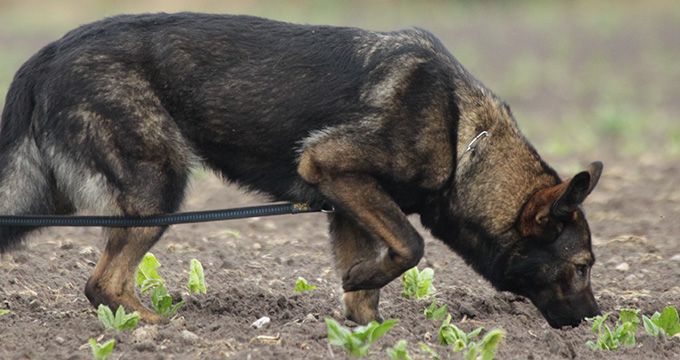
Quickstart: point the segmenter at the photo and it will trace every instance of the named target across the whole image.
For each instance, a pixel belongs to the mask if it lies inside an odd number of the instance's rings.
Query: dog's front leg
[[[381,241],[372,237],[352,219],[337,213],[329,214],[330,232],[333,252],[338,274],[345,274],[358,262],[377,258],[383,245]],[[382,321],[378,308],[380,289],[372,289],[370,290],[346,291],[342,299],[346,318],[361,324],[366,324],[373,320]]]
[[[318,184],[320,190],[336,207],[339,214],[353,221],[364,230],[368,237],[378,240],[381,251],[372,252],[370,256],[357,256],[351,264],[343,269],[343,287],[345,291],[379,289],[399,276],[408,269],[416,265],[422,257],[424,249],[423,239],[411,225],[406,216],[392,199],[382,189],[375,179],[367,175],[351,174],[341,174],[326,178]]]

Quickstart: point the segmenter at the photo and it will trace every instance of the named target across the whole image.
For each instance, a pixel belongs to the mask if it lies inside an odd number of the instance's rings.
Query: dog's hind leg
[[[104,231],[108,238],[107,244],[93,274],[88,281],[85,290],[86,296],[94,306],[104,304],[114,307],[122,305],[129,311],[137,311],[146,322],[155,323],[162,322],[162,318],[145,308],[137,298],[135,292],[135,273],[138,264],[145,254],[160,238],[166,227],[152,227],[150,228],[115,228]],[[118,214],[125,216],[130,215],[135,216],[174,212],[179,207],[186,186],[188,175],[188,165],[183,161],[172,161],[178,156],[175,152],[187,150],[167,148],[163,156],[152,147],[147,145],[148,154],[156,154],[152,160],[129,162],[125,172],[119,173],[119,181],[110,185],[116,195],[113,206],[118,208]]]
[[[148,228],[112,228],[105,231],[108,239],[105,249],[96,267],[85,288],[85,294],[94,306],[104,304],[114,308],[121,304],[129,311],[138,311],[144,321],[155,323],[162,321],[161,317],[146,309],[137,298],[135,292],[135,274],[137,266],[145,254],[160,238],[167,227],[152,227]],[[120,174],[118,183],[110,185],[118,195],[113,202],[120,215],[130,215],[134,216],[173,212],[178,208],[187,183],[188,171],[181,162],[173,166],[168,159],[174,155],[169,150],[165,157],[159,156],[158,161],[135,162],[130,164],[126,171]]]
[[[109,238],[105,249],[97,265],[93,274],[89,279],[85,289],[85,293],[89,301],[95,306],[104,304],[115,310],[120,304],[128,311],[137,311],[145,322],[158,323],[164,321],[161,317],[143,306],[135,294],[135,274],[137,265],[145,254],[161,236],[165,228],[129,228],[127,229],[111,229],[107,231]]]
[[[329,214],[331,240],[337,269],[340,274],[344,274],[358,262],[363,260],[376,258],[383,247],[376,239],[371,238],[365,231],[350,219],[340,214]],[[380,289],[371,289],[369,290],[347,291],[343,294],[343,303],[346,317],[360,324],[366,324],[373,320],[382,321],[378,310]]]
[[[44,152],[51,165],[57,187],[66,194],[78,213],[92,213],[101,215],[140,216],[177,211],[183,197],[192,164],[197,160],[188,141],[143,75],[121,64],[109,63],[107,57],[86,56],[78,66],[88,69],[71,74],[74,78],[83,77],[80,82],[84,98],[70,96],[56,103],[70,104],[51,114],[54,124],[46,134],[43,142]],[[85,294],[93,305],[105,304],[115,308],[121,304],[128,311],[138,311],[144,321],[153,323],[160,322],[161,318],[143,306],[135,294],[135,273],[138,263],[164,232],[164,227],[148,228],[119,228],[106,230],[107,243],[104,251],[85,287]],[[52,94],[59,100],[60,94]]]

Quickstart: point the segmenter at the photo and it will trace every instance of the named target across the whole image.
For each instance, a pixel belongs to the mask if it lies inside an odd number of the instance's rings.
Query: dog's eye
[[[579,265],[576,265],[576,272],[580,277],[584,277],[587,275],[588,271],[588,266],[583,264]]]

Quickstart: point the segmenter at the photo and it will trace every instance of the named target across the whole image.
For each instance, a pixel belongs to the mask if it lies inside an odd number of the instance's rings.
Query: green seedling
[[[306,279],[302,277],[298,277],[296,281],[294,291],[300,293],[311,291],[317,289],[317,286],[309,284]]]
[[[386,350],[388,355],[391,360],[412,360],[408,352],[407,347],[407,340],[399,340],[395,346]]]
[[[140,318],[137,312],[126,314],[123,307],[119,306],[114,316],[112,311],[107,305],[100,304],[97,311],[99,320],[107,330],[111,329],[119,332],[134,329],[138,324]]]
[[[138,267],[136,277],[136,283],[142,293],[145,294],[159,286],[164,286],[164,281],[158,273],[157,270],[160,266],[159,260],[150,252],[145,254],[145,255]]]
[[[10,310],[6,309],[0,309],[0,316],[5,315],[10,313]]]
[[[92,351],[93,357],[98,360],[106,360],[110,356],[114,349],[115,345],[115,339],[112,339],[100,345],[94,338],[90,338],[88,342]]]
[[[429,296],[435,292],[435,288],[432,285],[434,273],[433,269],[428,267],[420,271],[415,267],[405,272],[402,277],[402,285],[403,287],[402,296],[411,299],[420,299]]]
[[[671,306],[667,306],[661,313],[655,312],[651,318],[644,315],[642,317],[645,330],[650,335],[655,336],[674,336],[680,333],[680,321],[677,309]]]
[[[465,360],[492,360],[495,356],[496,349],[503,338],[506,334],[500,329],[493,329],[485,334],[485,336],[478,342],[471,342],[468,347],[468,349],[465,354]]]
[[[192,259],[190,263],[189,278],[187,286],[190,293],[197,294],[207,294],[207,289],[205,281],[204,271],[201,262],[196,259]]]
[[[328,341],[331,345],[342,347],[352,356],[358,357],[362,357],[368,354],[371,344],[381,337],[395,325],[397,324],[398,320],[387,320],[380,324],[374,321],[365,326],[361,326],[356,328],[352,331],[341,325],[331,318],[326,318],[325,321],[327,325]]]
[[[164,317],[172,317],[184,304],[184,300],[175,304],[173,299],[166,288],[164,279],[159,275],[157,269],[162,265],[152,253],[146,253],[137,270],[136,283],[140,287],[140,291],[144,294],[151,291],[151,305],[155,312]],[[194,270],[192,260],[192,266],[190,273]],[[202,273],[202,265],[201,267],[201,275]],[[191,273],[190,275],[190,283],[191,281]],[[204,281],[203,286],[205,285]]]
[[[152,307],[156,313],[164,317],[168,318],[174,316],[179,309],[185,304],[184,300],[175,303],[172,297],[164,286],[158,286],[153,289],[151,296],[151,301]]]
[[[431,320],[435,320],[437,321],[442,319],[448,312],[448,305],[444,304],[443,306],[439,307],[437,307],[436,302],[434,299],[433,301],[429,307],[424,310],[424,314],[427,319]]]
[[[440,360],[441,358],[439,354],[428,345],[426,343],[420,342],[419,344],[420,350],[430,356],[430,358],[431,358],[435,360]]]
[[[438,332],[438,340],[441,345],[452,346],[455,352],[461,351],[468,347],[475,337],[476,338],[480,333],[484,329],[480,327],[468,333],[462,330],[455,325],[451,323],[451,315],[448,313],[446,318],[441,325]]]
[[[447,313],[447,316],[440,327],[438,334],[438,341],[443,345],[452,346],[452,350],[455,352],[465,351],[465,360],[490,360],[494,358],[496,349],[505,334],[501,329],[494,329],[486,333],[484,337],[479,341],[474,341],[482,332],[483,328],[479,327],[468,333],[462,330],[455,325],[451,323],[451,315]]]
[[[636,341],[635,337],[640,323],[639,316],[639,310],[635,309],[622,309],[619,314],[619,318],[616,323],[614,331],[605,323],[609,315],[609,312],[587,320],[592,322],[592,331],[598,334],[598,338],[596,342],[590,341],[586,342],[586,345],[593,350],[615,350],[622,346],[626,346],[630,347],[635,345]]]

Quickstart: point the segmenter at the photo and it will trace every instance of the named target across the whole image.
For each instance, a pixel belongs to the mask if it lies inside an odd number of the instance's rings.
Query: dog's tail
[[[49,180],[49,171],[42,160],[31,125],[35,108],[34,97],[34,82],[25,64],[17,73],[9,89],[2,114],[0,125],[0,215],[43,214],[49,214],[54,212],[54,203],[53,188]],[[34,228],[5,226],[0,228],[0,255],[19,244],[24,236]]]

